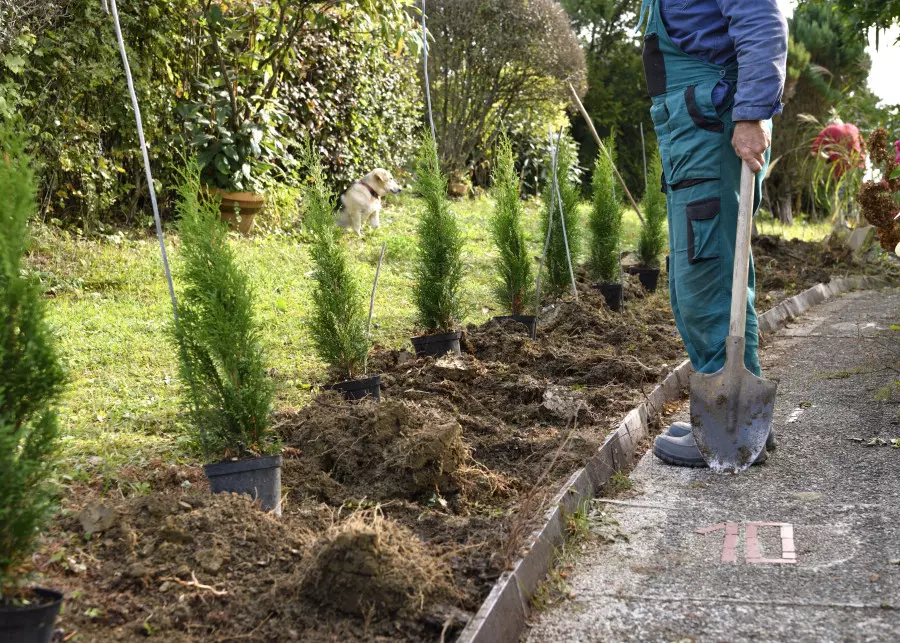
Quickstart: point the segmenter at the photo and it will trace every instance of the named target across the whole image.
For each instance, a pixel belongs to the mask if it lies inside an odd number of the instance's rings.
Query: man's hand
[[[737,155],[746,162],[754,173],[761,171],[764,164],[764,154],[771,144],[769,129],[764,126],[762,121],[738,121],[735,126],[732,144]]]

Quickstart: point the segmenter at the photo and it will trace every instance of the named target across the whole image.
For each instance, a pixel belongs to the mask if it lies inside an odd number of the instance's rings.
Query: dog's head
[[[365,181],[380,195],[391,193],[396,194],[402,191],[401,187],[392,176],[390,172],[382,168],[378,168],[370,172]]]

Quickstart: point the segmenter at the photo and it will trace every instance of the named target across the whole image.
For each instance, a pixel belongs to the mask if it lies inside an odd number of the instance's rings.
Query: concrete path
[[[900,324],[900,289],[853,293],[824,304],[768,340],[762,357],[765,376],[780,381],[775,418],[779,446],[766,463],[738,476],[718,476],[706,470],[671,468],[647,453],[631,475],[635,491],[620,501],[629,505],[601,504],[607,518],[594,528],[606,537],[592,541],[568,578],[575,598],[534,617],[529,642],[623,641],[900,641],[900,448],[865,445],[900,438],[900,393],[895,384],[900,378],[900,332],[888,330],[891,324]],[[790,526],[757,526],[747,523],[783,523]],[[701,535],[696,530],[718,526],[716,530]]]

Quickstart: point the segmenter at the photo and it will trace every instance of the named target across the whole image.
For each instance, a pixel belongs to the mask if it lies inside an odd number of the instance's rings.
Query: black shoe
[[[659,436],[654,440],[653,451],[654,455],[669,465],[697,468],[706,467],[707,465],[700,452],[691,433],[688,433],[679,437],[675,437],[665,434]],[[753,464],[763,464],[767,459],[767,453],[764,449]]]
[[[691,427],[689,423],[679,421],[671,424],[668,428],[665,434],[672,437],[681,437],[685,435],[691,434]],[[773,427],[768,435],[765,447],[767,451],[772,451],[776,449],[777,445],[775,432]]]

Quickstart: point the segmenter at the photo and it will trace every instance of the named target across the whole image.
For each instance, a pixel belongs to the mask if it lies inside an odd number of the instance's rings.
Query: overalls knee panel
[[[669,38],[659,11],[659,0],[645,0],[642,15],[646,12],[648,21],[644,41],[643,59],[648,89],[652,100],[651,114],[658,141],[663,168],[662,180],[667,196],[670,259],[669,266],[670,299],[675,320],[695,370],[704,373],[714,373],[725,365],[725,340],[728,334],[741,168],[741,161],[731,146],[734,124],[731,117],[732,94],[720,110],[713,105],[712,91],[720,80],[737,81],[737,65],[725,67],[704,61],[684,53]],[[749,276],[744,360],[749,371],[760,376],[757,315],[754,308],[755,290],[754,268],[751,256]],[[754,203],[758,209],[765,167],[757,176]]]

